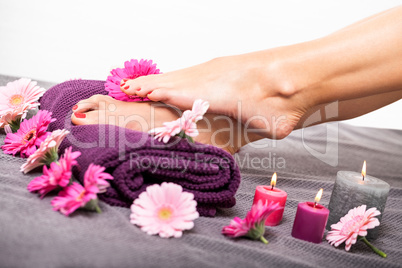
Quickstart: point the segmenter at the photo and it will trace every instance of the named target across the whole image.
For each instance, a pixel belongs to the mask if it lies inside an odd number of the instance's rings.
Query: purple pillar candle
[[[299,239],[315,243],[321,243],[324,233],[329,213],[329,210],[325,207],[317,203],[313,202],[305,202],[303,203],[299,203],[298,206],[293,226],[292,232],[292,236]]]

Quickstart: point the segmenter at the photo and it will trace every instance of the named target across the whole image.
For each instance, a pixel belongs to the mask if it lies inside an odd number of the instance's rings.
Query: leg
[[[402,77],[400,73],[402,53],[401,49],[402,37],[400,33],[402,29],[402,7],[398,7],[368,18],[323,38],[305,43],[242,55],[220,58],[200,65],[169,73],[144,77],[129,81],[130,87],[126,93],[147,96],[154,101],[162,101],[187,110],[195,99],[200,98],[210,101],[211,106],[210,111],[231,116],[252,127],[264,129],[266,138],[282,138],[289,134],[297,125],[306,112],[316,106],[335,101],[344,101],[399,90],[402,86]],[[264,117],[266,120],[258,120],[254,116]],[[241,112],[237,105],[241,102]]]
[[[73,111],[72,122],[77,125],[96,124],[111,124],[139,131],[146,132],[153,128],[162,126],[162,122],[172,121],[181,116],[181,111],[173,108],[162,103],[138,102],[124,102],[116,100],[108,96],[100,95],[95,95],[90,98],[79,102]],[[251,133],[245,133],[243,127],[235,120],[227,116],[212,114],[206,114],[203,119],[197,123],[197,127],[200,133],[195,139],[195,141],[216,146],[225,150],[233,154],[242,146],[251,141],[262,139],[259,135]]]

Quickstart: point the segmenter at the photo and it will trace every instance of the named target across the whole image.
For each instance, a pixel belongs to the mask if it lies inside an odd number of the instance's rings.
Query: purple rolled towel
[[[60,152],[71,145],[74,151],[81,151],[81,155],[78,159],[79,167],[74,167],[73,172],[75,178],[82,182],[85,171],[91,162],[103,166],[114,178],[107,192],[99,195],[100,199],[111,205],[129,207],[136,198],[150,185],[167,181],[181,185],[185,191],[192,192],[198,204],[197,209],[202,216],[214,216],[218,207],[231,207],[235,205],[235,200],[234,196],[240,184],[240,172],[234,159],[230,154],[223,150],[210,145],[192,144],[186,140],[177,138],[168,144],[158,142],[149,134],[111,125],[93,125],[75,126],[71,122],[72,107],[79,101],[97,94],[107,95],[104,86],[105,81],[81,80],[75,80],[62,83],[49,89],[40,100],[42,110],[51,111],[57,120],[49,125],[49,131],[65,128],[71,132],[60,146]]]

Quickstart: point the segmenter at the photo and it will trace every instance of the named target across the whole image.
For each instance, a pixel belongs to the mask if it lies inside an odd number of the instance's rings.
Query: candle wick
[[[365,177],[366,176],[362,175],[362,179],[364,182]]]
[[[313,207],[315,208],[317,204],[317,202],[314,202],[314,206]]]
[[[273,190],[274,186],[272,184],[271,186],[271,190]]]

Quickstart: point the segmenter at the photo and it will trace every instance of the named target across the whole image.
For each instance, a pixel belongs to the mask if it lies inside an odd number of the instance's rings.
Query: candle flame
[[[271,179],[271,183],[270,184],[272,188],[276,186],[277,174],[276,172],[275,172],[272,177]]]
[[[366,161],[364,161],[361,174],[362,174],[363,178],[363,181],[365,179],[366,175]]]
[[[315,198],[315,203],[318,203],[319,202],[321,198],[323,193],[323,189],[321,188],[318,192]]]

